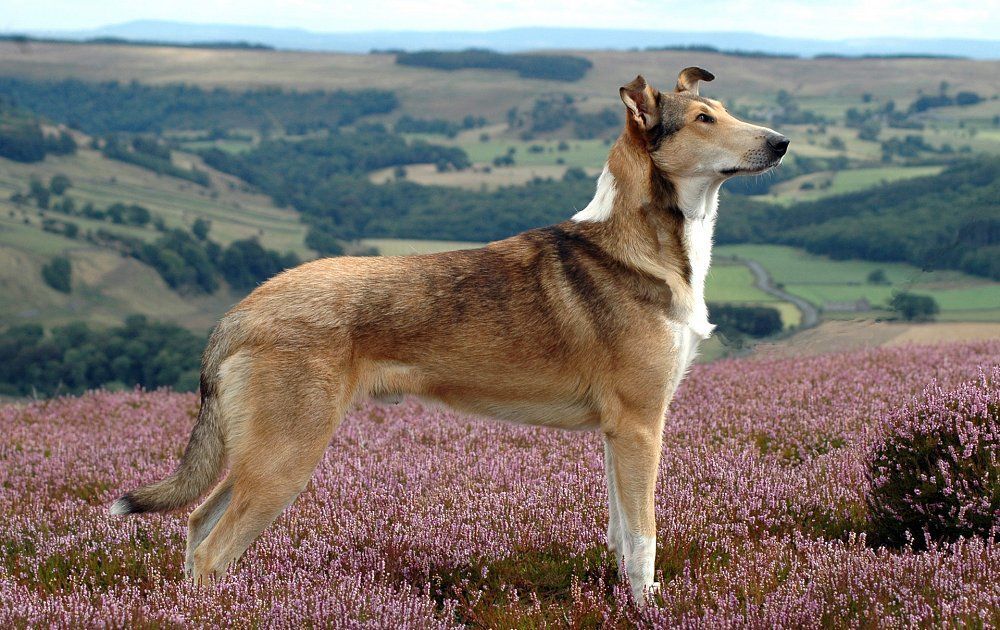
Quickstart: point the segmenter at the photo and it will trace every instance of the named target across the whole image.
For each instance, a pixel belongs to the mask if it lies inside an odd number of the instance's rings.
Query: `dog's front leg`
[[[617,546],[618,559],[624,560],[624,572],[628,575],[633,595],[639,605],[645,604],[645,597],[660,588],[653,580],[656,540],[654,493],[662,440],[662,419],[647,419],[616,423],[613,431],[605,433],[607,453],[606,462],[611,466],[608,472],[609,490],[609,503],[617,499],[619,517],[617,541],[609,537],[609,546]],[[615,518],[612,511],[609,527],[609,536],[614,528]]]
[[[606,536],[606,542],[608,549],[614,557],[619,566],[620,570],[624,571],[622,533],[621,521],[622,521],[620,504],[617,495],[617,490],[614,471],[614,461],[610,443],[606,435],[604,439],[605,469],[607,485],[609,518]]]

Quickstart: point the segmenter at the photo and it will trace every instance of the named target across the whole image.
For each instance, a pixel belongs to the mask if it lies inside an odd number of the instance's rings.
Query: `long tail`
[[[201,383],[201,406],[199,415],[180,463],[176,470],[165,479],[129,492],[114,502],[110,508],[111,514],[119,515],[148,512],[162,512],[181,508],[191,503],[207,490],[220,474],[227,459],[218,388],[218,373],[220,364],[228,354],[224,324],[220,324],[212,336],[206,349],[202,364]]]

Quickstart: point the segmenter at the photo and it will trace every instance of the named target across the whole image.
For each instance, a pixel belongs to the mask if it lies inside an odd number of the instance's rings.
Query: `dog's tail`
[[[219,366],[230,353],[222,322],[212,335],[203,357],[200,387],[201,395],[201,405],[199,415],[179,465],[171,475],[162,480],[129,492],[114,502],[110,508],[111,514],[119,515],[148,512],[162,512],[181,508],[193,502],[217,479],[223,468],[226,458],[225,440],[221,404],[219,398]]]

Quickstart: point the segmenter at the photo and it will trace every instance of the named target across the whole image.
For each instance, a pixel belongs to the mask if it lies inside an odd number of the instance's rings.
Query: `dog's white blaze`
[[[578,222],[588,221],[599,222],[607,220],[611,216],[616,192],[616,185],[615,178],[611,173],[606,163],[598,180],[595,195],[588,205],[573,216],[572,220]]]

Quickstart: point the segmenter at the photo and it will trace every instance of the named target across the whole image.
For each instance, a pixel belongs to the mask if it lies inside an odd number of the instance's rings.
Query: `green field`
[[[74,183],[67,193],[79,207],[90,201],[100,210],[116,202],[142,205],[163,219],[168,227],[189,227],[198,217],[212,221],[211,237],[224,245],[234,240],[257,236],[264,245],[282,251],[294,251],[302,256],[309,256],[309,250],[302,244],[306,229],[294,211],[276,208],[268,198],[262,195],[245,192],[245,184],[234,178],[212,172],[191,156],[175,153],[175,161],[197,162],[200,168],[212,173],[213,185],[208,189],[186,181],[153,173],[135,166],[104,158],[96,151],[81,149],[75,156],[49,156],[45,161],[34,164],[24,164],[0,159],[0,214],[9,215],[10,211],[21,212],[9,200],[11,194],[17,191],[26,192],[30,178],[34,176],[46,183],[54,174],[65,174]],[[156,232],[151,227],[130,231],[131,235],[143,238],[155,238]],[[120,232],[128,229],[106,223],[95,222],[85,227],[102,227]],[[72,220],[83,227],[87,220],[75,216]],[[53,218],[65,218],[54,212],[49,212]]]
[[[736,256],[757,261],[767,269],[776,283],[783,285],[786,290],[807,300],[821,308],[829,302],[867,299],[875,309],[883,307],[895,291],[909,291],[933,296],[942,310],[940,318],[953,321],[1000,321],[1000,284],[954,271],[925,272],[911,265],[850,260],[840,261],[813,255],[792,247],[763,245],[726,245],[715,248],[718,256]],[[867,275],[877,269],[882,269],[891,285],[875,285],[867,283]]]
[[[610,146],[602,140],[567,140],[568,150],[558,151],[559,141],[543,140],[522,141],[516,140],[492,139],[483,143],[477,139],[464,141],[457,144],[469,155],[471,162],[491,164],[494,158],[506,155],[513,147],[515,164],[523,166],[553,165],[560,164],[588,168],[600,168],[606,160]],[[531,146],[543,148],[540,152],[532,152]]]

